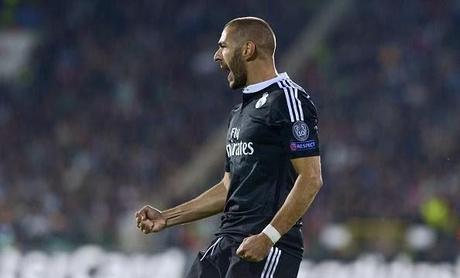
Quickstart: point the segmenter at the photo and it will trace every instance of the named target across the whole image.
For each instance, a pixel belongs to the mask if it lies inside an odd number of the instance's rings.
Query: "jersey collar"
[[[289,77],[285,71],[284,73],[278,74],[277,77],[264,81],[254,84],[248,86],[243,89],[243,94],[249,94],[261,91],[262,90],[273,84],[282,80],[288,79]]]

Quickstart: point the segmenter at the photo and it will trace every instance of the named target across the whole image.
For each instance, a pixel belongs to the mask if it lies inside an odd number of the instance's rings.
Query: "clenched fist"
[[[166,226],[166,219],[163,215],[161,211],[148,205],[142,208],[141,210],[137,211],[135,215],[137,223],[137,227],[145,234],[162,231]]]
[[[237,250],[237,255],[243,259],[250,262],[257,262],[261,261],[269,254],[270,250],[273,245],[272,241],[263,233],[258,234],[250,236],[244,239]]]

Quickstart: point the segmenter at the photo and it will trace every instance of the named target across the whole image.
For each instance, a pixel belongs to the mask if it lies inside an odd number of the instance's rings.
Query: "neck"
[[[274,64],[274,61],[255,61],[252,63],[247,64],[247,79],[246,86],[247,86],[268,80],[273,78],[277,76],[278,74]]]

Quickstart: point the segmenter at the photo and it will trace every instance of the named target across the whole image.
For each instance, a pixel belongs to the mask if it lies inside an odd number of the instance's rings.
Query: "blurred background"
[[[240,92],[229,89],[224,75],[212,60],[223,25],[234,17],[250,15],[262,17],[271,24],[278,38],[277,60],[279,72],[287,71],[290,76],[309,91],[319,110],[324,186],[304,218],[305,260],[299,277],[328,277],[329,269],[344,269],[353,265],[410,266],[412,271],[421,263],[430,262],[424,277],[460,277],[460,0],[376,0],[242,1],[221,2],[206,0],[182,1],[60,0],[2,0],[0,4],[0,277],[62,277],[46,269],[61,269],[62,273],[88,269],[87,277],[147,277],[143,271],[146,261],[158,272],[153,278],[181,277],[198,251],[206,248],[219,224],[219,216],[189,225],[172,228],[158,235],[145,236],[136,230],[134,212],[146,203],[164,209],[190,199],[219,181],[223,173],[224,144],[223,133],[229,110],[241,99]],[[384,277],[420,277],[414,272],[388,272]],[[351,269],[340,277],[357,277]],[[30,275],[18,276],[22,271],[32,271]],[[358,277],[378,277],[374,273]],[[23,263],[35,267],[22,268]]]

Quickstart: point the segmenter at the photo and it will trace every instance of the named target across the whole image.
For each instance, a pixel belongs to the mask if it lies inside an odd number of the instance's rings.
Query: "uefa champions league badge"
[[[266,103],[268,95],[268,93],[264,93],[262,97],[258,100],[255,106],[256,110],[257,109],[261,107]]]
[[[297,140],[302,142],[307,140],[309,136],[309,129],[307,125],[304,121],[298,121],[294,123],[292,127],[292,131],[294,136]]]

